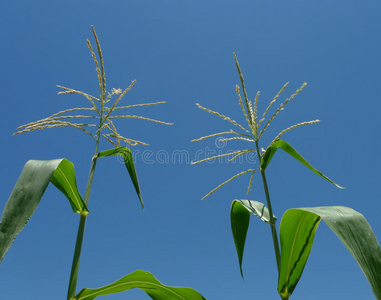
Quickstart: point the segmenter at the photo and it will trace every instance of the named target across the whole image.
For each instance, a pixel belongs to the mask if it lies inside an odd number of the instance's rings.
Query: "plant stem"
[[[278,239],[276,227],[276,221],[273,216],[272,208],[268,189],[267,182],[265,174],[265,171],[261,170],[262,179],[266,196],[267,204],[270,216],[270,223],[273,241],[276,259],[277,264],[278,274],[279,276],[280,270],[280,265],[281,257]]]
[[[266,178],[265,173],[265,171],[261,169],[261,174],[267,202],[267,207],[269,211],[270,216],[270,220],[269,223],[271,227],[271,231],[273,240],[275,254],[277,266],[278,274],[279,277],[280,271],[281,256],[276,227],[276,220],[274,219],[270,197]],[[260,164],[261,163],[262,157],[259,150],[258,141],[256,141],[256,146],[259,159]]]
[[[67,299],[68,300],[75,296],[79,267],[81,252],[84,235],[85,227],[87,216],[87,214],[81,214],[80,219],[77,236],[73,259],[70,277],[68,290]],[[95,155],[92,160],[90,171],[85,194],[84,203],[88,206],[91,189],[96,165],[97,159],[96,155],[98,151],[99,141],[100,138],[98,134],[95,149]]]
[[[68,289],[67,300],[69,300],[73,297],[75,296],[79,267],[80,258],[81,254],[82,243],[84,235],[86,220],[87,216],[83,214],[81,214],[80,219],[78,230],[76,244],[73,259],[70,277],[69,285]]]

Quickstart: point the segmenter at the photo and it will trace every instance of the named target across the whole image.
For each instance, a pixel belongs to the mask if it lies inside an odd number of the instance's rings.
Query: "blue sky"
[[[87,37],[95,46],[90,25],[95,26],[104,54],[108,88],[126,88],[134,78],[138,82],[124,99],[126,104],[163,101],[168,103],[156,107],[136,108],[133,113],[174,123],[167,126],[136,120],[120,121],[119,130],[123,135],[148,142],[149,146],[135,146],[136,166],[146,209],[142,212],[125,168],[116,158],[106,158],[98,163],[90,203],[78,284],[78,288],[103,286],[137,269],[148,270],[166,285],[194,287],[208,299],[278,299],[276,288],[276,268],[269,227],[252,217],[243,264],[245,280],[241,279],[230,227],[229,210],[233,199],[265,200],[259,176],[254,177],[253,191],[246,197],[249,176],[239,178],[205,200],[199,200],[210,190],[239,171],[248,168],[248,164],[218,162],[193,165],[170,157],[183,149],[192,160],[197,152],[236,150],[246,146],[239,142],[216,147],[214,140],[190,144],[192,139],[216,132],[230,130],[230,124],[197,108],[195,102],[229,116],[236,121],[244,122],[235,92],[239,79],[234,65],[233,52],[237,54],[251,99],[261,90],[259,110],[263,110],[285,82],[290,82],[279,103],[307,81],[307,86],[286,108],[267,130],[261,144],[264,148],[283,129],[298,122],[319,119],[322,123],[297,129],[283,137],[314,166],[347,189],[340,190],[318,177],[284,153],[277,153],[267,172],[274,212],[279,220],[286,208],[331,205],[350,206],[365,215],[380,241],[381,236],[380,203],[380,118],[381,20],[379,16],[381,4],[377,1],[130,1],[29,1],[3,2],[0,9],[2,118],[3,124],[0,129],[2,162],[0,204],[2,210],[25,163],[30,159],[51,159],[65,157],[74,163],[80,192],[84,192],[95,143],[79,130],[64,128],[46,130],[11,137],[18,126],[50,115],[62,109],[87,105],[83,97],[57,95],[59,84],[97,95],[99,90],[94,65],[86,44]],[[4,299],[65,299],[78,221],[67,200],[50,185],[36,212],[6,255],[0,267],[1,292]],[[362,272],[345,248],[325,224],[321,223],[304,274],[291,299],[373,299],[373,294]],[[142,291],[134,290],[104,299],[149,299]],[[101,149],[110,148],[105,142]]]

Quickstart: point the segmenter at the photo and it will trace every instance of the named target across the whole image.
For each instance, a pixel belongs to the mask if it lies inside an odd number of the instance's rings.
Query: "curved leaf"
[[[306,212],[294,209],[291,209],[286,211],[282,218],[280,228],[281,258],[281,264],[278,285],[278,291],[281,296],[287,299],[291,295],[297,284],[301,276],[303,271],[312,247],[315,234],[318,225],[321,219],[319,216]]]
[[[257,201],[251,200],[234,200],[233,203],[238,202],[248,211],[259,218],[263,221],[267,223],[270,223],[270,215],[268,210],[266,206],[262,203]],[[273,216],[275,222],[277,220],[275,216]]]
[[[0,223],[0,262],[16,237],[26,224],[35,211],[50,181],[67,197],[74,212],[79,213],[89,213],[79,193],[77,188],[73,164],[69,161],[65,159],[57,159],[48,161],[30,160],[26,163],[22,172],[10,196],[4,209]]]
[[[277,140],[277,141],[273,143],[270,147],[267,148],[265,153],[262,158],[261,163],[261,167],[260,165],[261,170],[265,170],[269,164],[277,149],[280,148],[290,155],[291,156],[300,162],[316,174],[325,179],[339,188],[343,189],[345,188],[337,184],[319,171],[313,167],[296,151],[286,142],[282,140]]]
[[[74,212],[79,213],[84,212],[88,212],[87,208],[78,190],[75,175],[74,166],[71,162],[66,159],[59,159],[60,162],[56,168],[50,180],[62,193],[66,196],[70,203]]]
[[[309,254],[311,249],[316,229],[322,218],[330,228],[339,238],[357,262],[364,273],[372,289],[376,299],[381,300],[381,250],[377,240],[372,229],[364,216],[351,208],[339,206],[323,207],[290,209],[284,215],[281,222],[280,230],[281,250],[281,267],[278,285],[278,292],[283,297],[287,297],[291,295],[301,276]]]
[[[244,248],[248,229],[250,220],[250,212],[237,200],[233,200],[231,207],[231,227],[234,240],[238,257],[240,270],[242,278],[244,277],[243,275],[242,264]]]
[[[118,147],[120,148],[116,148],[108,150],[103,151],[97,154],[97,157],[103,157],[117,155],[121,155],[124,159],[124,161],[136,191],[143,209],[144,209],[144,204],[142,199],[138,180],[135,168],[132,154],[131,150],[126,147]]]
[[[154,277],[151,273],[140,270],[136,271],[127,275],[115,282],[103,287],[95,289],[88,289],[86,288],[81,291],[74,297],[70,300],[92,300],[99,296],[113,294],[126,291],[134,288],[138,288],[146,292],[152,299],[159,300],[200,300],[207,299],[195,290],[190,288],[174,287],[165,286]]]
[[[232,232],[238,256],[241,275],[243,278],[242,262],[245,243],[246,238],[250,220],[250,213],[251,213],[258,217],[263,221],[269,223],[270,218],[268,210],[263,203],[257,201],[249,200],[233,200],[230,213],[231,217],[231,224]],[[277,219],[274,217],[275,221]]]

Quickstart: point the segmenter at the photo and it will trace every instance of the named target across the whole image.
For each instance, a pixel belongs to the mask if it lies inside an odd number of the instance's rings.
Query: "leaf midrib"
[[[156,287],[164,289],[172,293],[177,296],[181,299],[185,300],[187,299],[183,297],[179,294],[165,286],[154,283],[143,281],[133,281],[131,282],[118,284],[107,288],[102,289],[102,291],[99,291],[89,294],[84,297],[80,298],[77,299],[79,300],[87,298],[85,297],[97,296],[97,294],[101,293],[110,289],[116,288],[124,285],[139,284],[144,284],[156,286]]]

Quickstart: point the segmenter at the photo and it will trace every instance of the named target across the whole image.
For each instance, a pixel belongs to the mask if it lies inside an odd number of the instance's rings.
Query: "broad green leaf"
[[[249,200],[233,200],[231,207],[231,226],[238,257],[241,275],[243,277],[242,263],[245,243],[246,238],[250,220],[250,213],[251,213],[258,217],[263,221],[269,223],[270,217],[268,210],[263,203],[257,201]],[[277,219],[274,217],[275,221]]]
[[[291,295],[297,284],[301,276],[311,250],[316,230],[321,218],[319,216],[299,210],[292,209],[286,211],[282,218],[280,228],[281,258],[281,265],[278,284],[278,291],[281,296],[287,299]]]
[[[339,206],[323,207],[290,209],[283,216],[280,227],[281,255],[281,264],[280,275],[278,285],[278,291],[281,296],[286,298],[291,295],[301,276],[313,243],[315,232],[321,219],[325,221],[330,228],[339,238],[357,262],[364,273],[372,289],[376,299],[381,300],[381,250],[377,240],[372,229],[364,216],[351,208]]]
[[[151,273],[140,270],[139,270],[127,275],[115,282],[101,288],[91,289],[86,288],[81,291],[74,297],[70,300],[92,300],[99,296],[108,295],[126,291],[135,288],[139,288],[148,294],[152,299],[159,300],[200,300],[207,299],[195,290],[190,288],[174,287],[165,286],[154,277]]]
[[[22,172],[10,196],[4,209],[0,223],[0,263],[16,237],[30,219],[37,207],[49,183],[52,182],[68,199],[74,212],[79,213],[89,213],[77,189],[73,163],[65,159],[56,159],[47,161],[30,160],[26,163]]]
[[[274,144],[267,148],[265,153],[262,158],[261,163],[261,167],[260,165],[261,170],[265,170],[269,164],[277,149],[280,148],[304,165],[316,174],[320,176],[325,179],[339,188],[343,189],[345,188],[337,184],[319,171],[313,167],[296,151],[286,142],[282,140],[277,140]]]
[[[143,209],[144,209],[144,204],[142,199],[138,180],[135,168],[132,154],[131,150],[126,147],[121,147],[117,148],[103,151],[97,154],[97,157],[103,157],[117,155],[121,155],[124,159],[124,161],[136,191]]]

